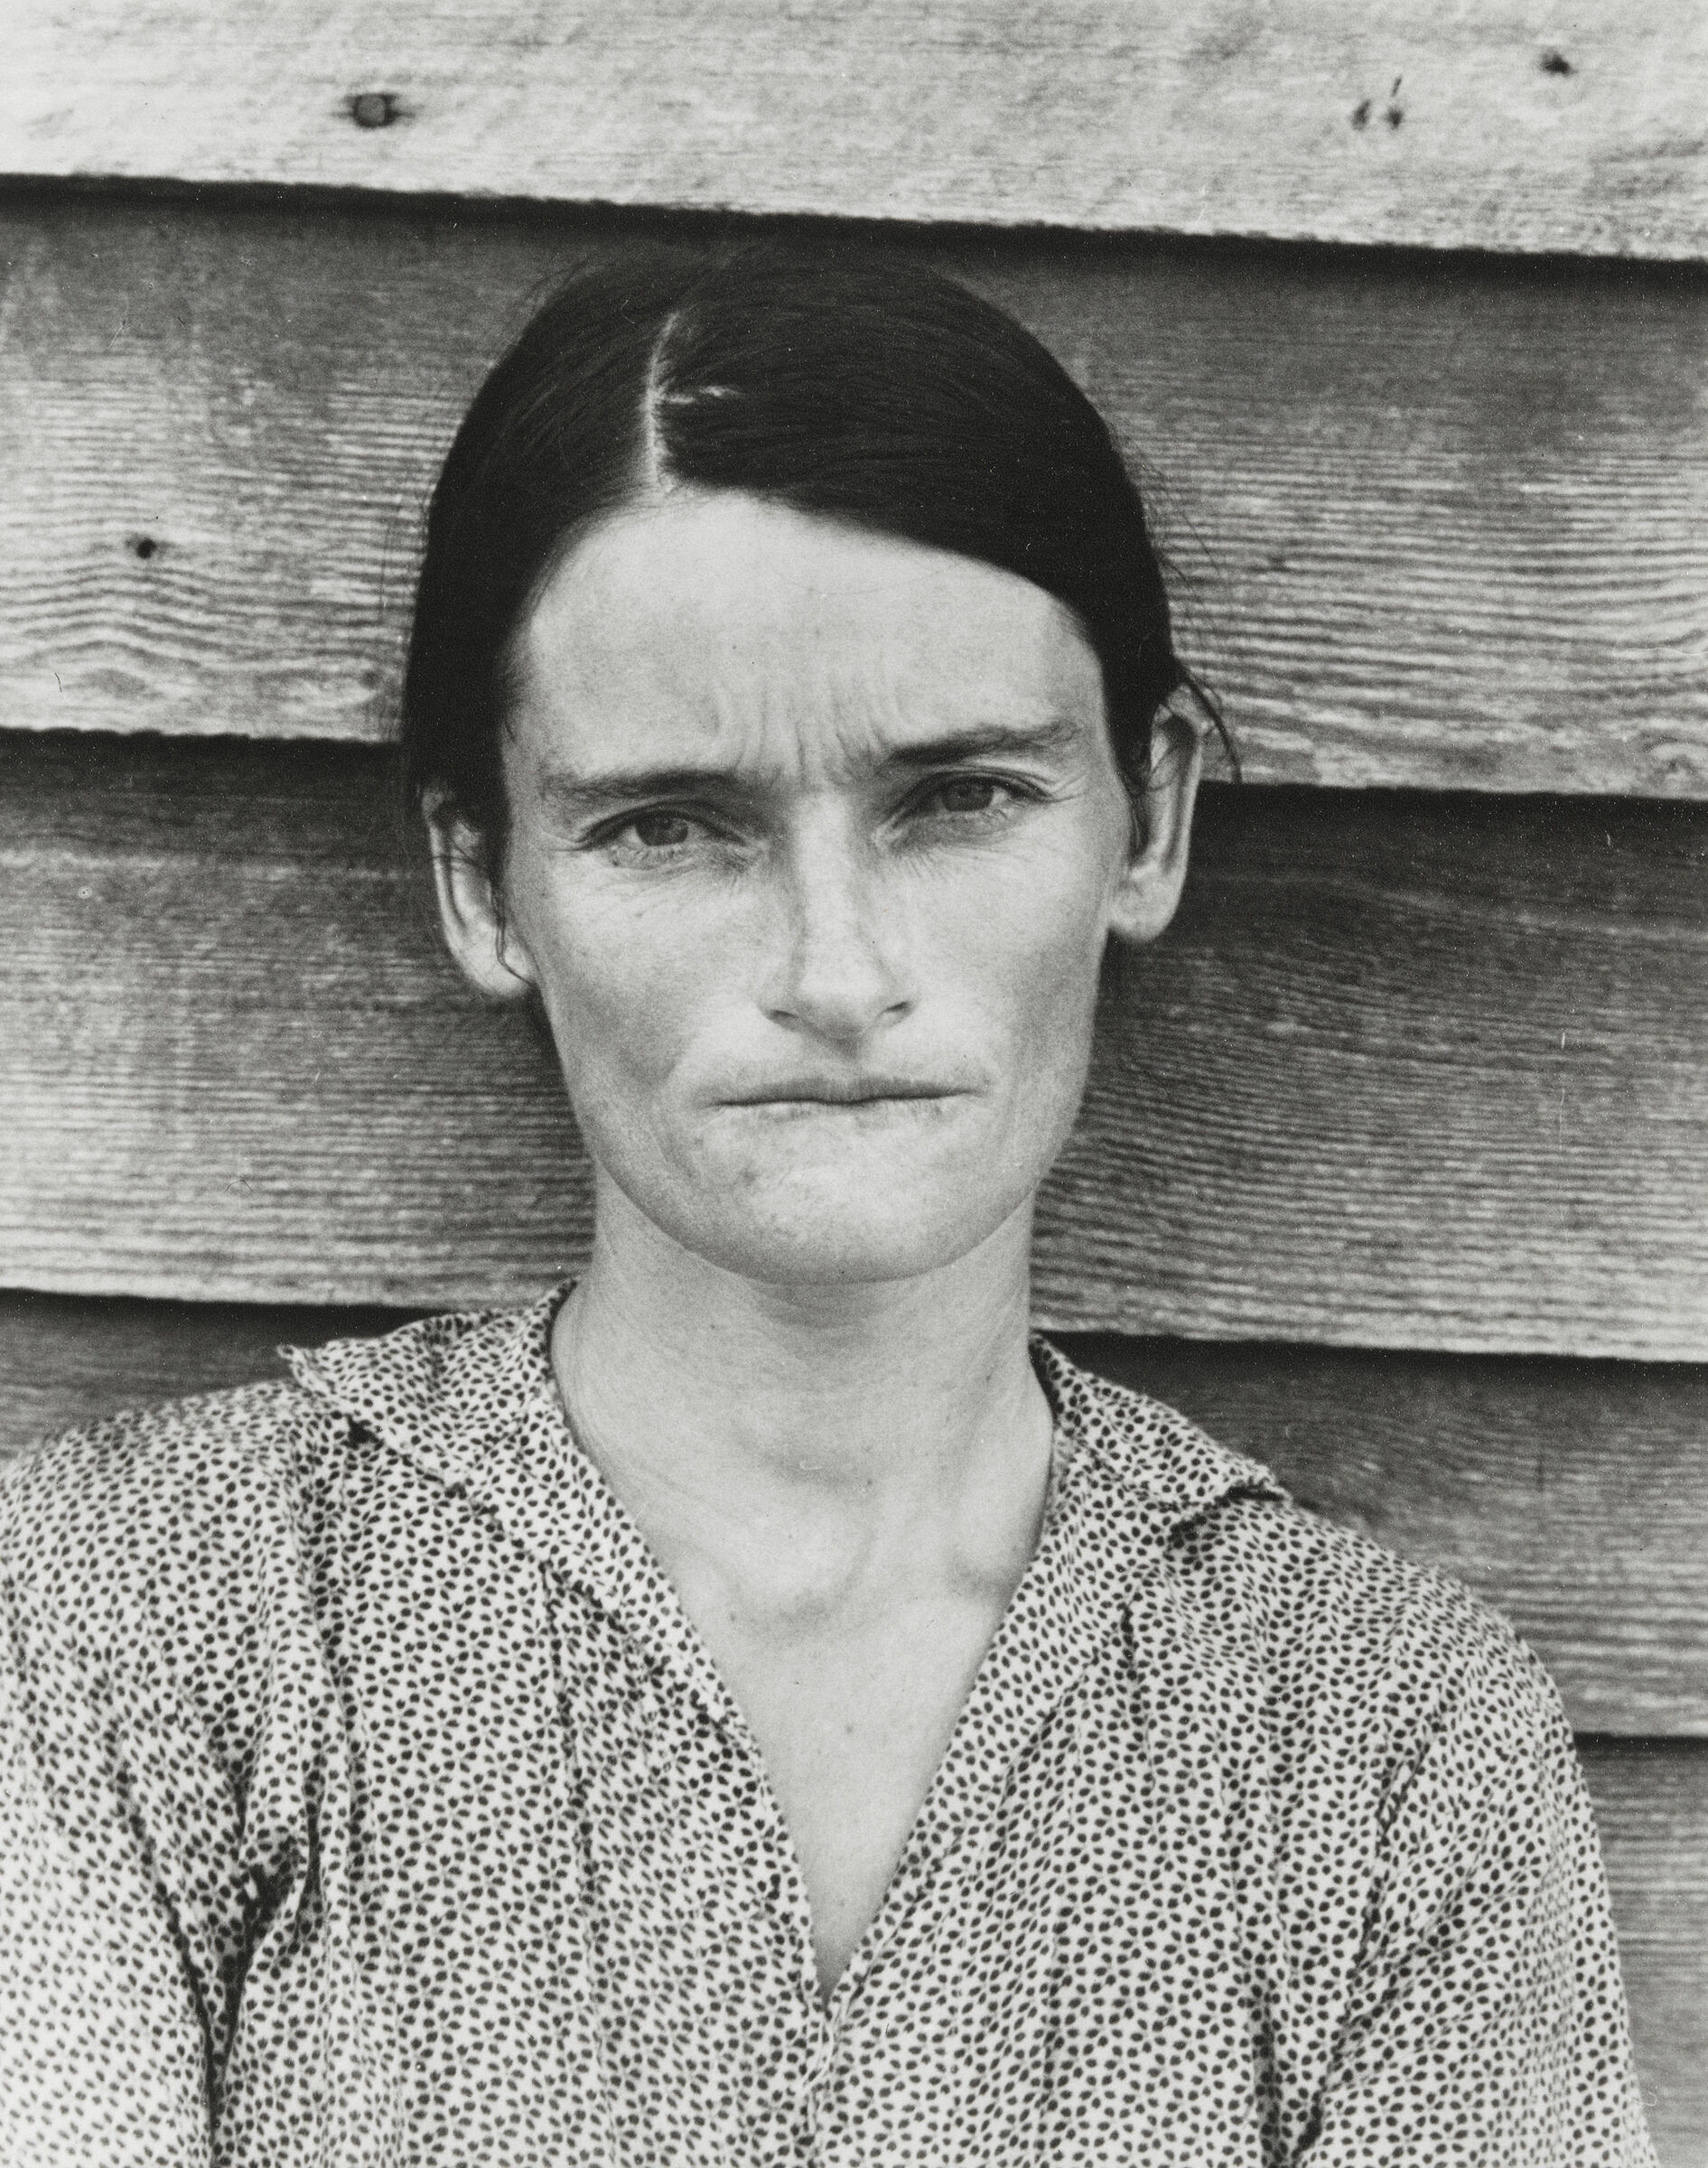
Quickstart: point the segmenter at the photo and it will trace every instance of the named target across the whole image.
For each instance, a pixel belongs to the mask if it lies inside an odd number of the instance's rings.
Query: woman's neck
[[[678,1583],[709,1574],[743,1603],[813,1610],[879,1600],[885,1587],[927,1575],[1013,1583],[1034,1545],[1049,1470],[1051,1416],[1027,1356],[1030,1212],[1017,1215],[966,1257],[917,1279],[846,1286],[757,1285],[680,1248],[619,1197],[602,1196],[593,1259],[553,1330],[554,1369],[575,1432]]]

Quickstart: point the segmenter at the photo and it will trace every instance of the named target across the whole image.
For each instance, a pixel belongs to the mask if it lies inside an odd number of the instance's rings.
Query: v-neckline
[[[811,1897],[802,1859],[759,1741],[698,1628],[635,1518],[576,1438],[548,1361],[527,1400],[527,1444],[536,1465],[555,1464],[574,1495],[574,1519],[583,1534],[579,1568],[567,1575],[695,1701],[742,1755],[785,1872],[776,1902],[793,1930],[800,1989],[809,2007],[834,2031],[880,1957],[940,1866],[969,1863],[973,1833],[994,1826],[988,1808],[1019,1759],[1082,1676],[1120,1615],[1138,1563],[1108,1537],[1106,1515],[1091,1513],[1104,1532],[1096,1544],[1086,1541],[1086,1486],[1112,1487],[1113,1477],[1084,1446],[1083,1432],[1066,1414],[1034,1345],[1033,1362],[1053,1414],[1050,1466],[1037,1544],[987,1642],[942,1752],[891,1869],[882,1894],[827,1995],[820,1986]]]

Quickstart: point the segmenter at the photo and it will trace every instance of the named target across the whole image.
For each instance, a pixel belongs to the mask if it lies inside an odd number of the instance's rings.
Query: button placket
[[[811,2158],[815,2163],[822,2162],[826,2137],[826,2117],[828,2092],[834,2079],[842,2041],[843,2018],[834,1999],[831,2010],[820,2013],[817,2034],[802,2080],[802,2102]]]

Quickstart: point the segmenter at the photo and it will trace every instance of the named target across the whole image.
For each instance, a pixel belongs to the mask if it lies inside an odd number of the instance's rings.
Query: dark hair
[[[711,262],[681,250],[649,246],[574,273],[546,303],[482,386],[453,444],[432,500],[404,689],[401,738],[405,785],[413,799],[441,796],[477,830],[496,869],[507,834],[499,736],[510,699],[513,639],[550,570],[590,524],[666,480],[735,491],[979,559],[1032,581],[1072,610],[1100,661],[1115,753],[1131,785],[1147,773],[1153,722],[1182,689],[1220,715],[1174,652],[1168,600],[1138,491],[1102,418],[1052,355],[1003,312],[942,276],[904,260],[808,258],[761,246]]]

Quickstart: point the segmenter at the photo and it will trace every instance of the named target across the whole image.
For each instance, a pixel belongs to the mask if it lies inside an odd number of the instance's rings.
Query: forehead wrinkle
[[[621,519],[574,554],[525,628],[521,643],[534,730],[546,733],[565,771],[719,769],[733,781],[797,786],[815,775],[837,780],[979,725],[1031,730],[1055,715],[1102,715],[1101,675],[1072,614],[1045,592],[965,560],[838,531],[803,516],[741,505],[733,539],[714,524],[717,546],[708,553],[697,530],[720,507],[715,500]]]
[[[1015,754],[1046,758],[1073,750],[1085,734],[1085,720],[1056,699],[1014,700],[1006,687],[971,700],[909,696],[891,671],[826,670],[810,702],[800,699],[798,679],[766,685],[761,707],[727,713],[715,736],[734,743],[733,771],[762,788],[846,787],[872,777],[959,758],[1000,756],[1008,739]]]
[[[1096,713],[1082,713],[1076,688],[1049,681],[1056,673],[1040,671],[1038,683],[1019,687],[1010,674],[970,679],[934,670],[919,671],[905,643],[875,641],[854,658],[835,650],[777,656],[778,667],[714,685],[714,734],[752,745],[754,756],[740,762],[799,779],[818,768],[839,779],[885,766],[906,766],[913,750],[954,757],[952,741],[966,737],[972,753],[1000,753],[1002,737],[1013,736],[1016,750],[1040,757],[1069,752],[1102,716],[1100,678],[1090,687]]]
[[[1085,752],[1087,718],[1072,705],[1047,697],[1018,701],[996,696],[916,706],[898,694],[891,679],[827,671],[821,688],[826,696],[808,707],[798,698],[798,678],[766,679],[755,707],[751,679],[733,698],[728,687],[706,687],[709,698],[697,713],[686,706],[673,711],[668,726],[649,733],[643,723],[628,734],[624,757],[583,769],[572,760],[546,760],[537,776],[538,790],[567,810],[595,811],[650,793],[712,787],[750,799],[806,790],[845,787],[874,776],[961,760],[1010,757],[1055,759]]]
[[[748,782],[799,786],[817,775],[840,781],[883,762],[896,744],[917,734],[882,642],[853,659],[804,644],[780,640],[740,648],[733,670],[721,667],[725,659],[714,649],[704,674],[674,688],[651,732],[642,725],[633,734],[646,767],[698,768]]]

